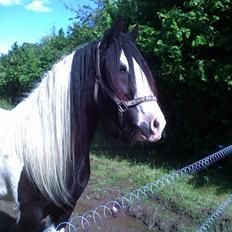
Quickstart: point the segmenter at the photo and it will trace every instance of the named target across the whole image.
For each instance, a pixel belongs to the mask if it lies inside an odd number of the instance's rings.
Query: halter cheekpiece
[[[147,96],[141,97],[127,101],[119,99],[112,90],[109,89],[107,85],[103,81],[100,69],[100,53],[99,49],[101,42],[102,41],[100,41],[97,46],[97,71],[95,80],[94,95],[94,99],[97,105],[97,103],[99,86],[101,87],[103,92],[105,92],[116,105],[117,105],[119,114],[119,121],[122,126],[123,118],[123,113],[127,111],[130,108],[145,102],[153,101],[157,101],[157,98],[154,96]]]

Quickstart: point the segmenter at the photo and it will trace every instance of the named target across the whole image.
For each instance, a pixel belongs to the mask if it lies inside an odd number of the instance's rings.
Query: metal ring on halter
[[[123,113],[128,110],[128,106],[126,102],[124,101],[120,101],[118,104],[118,108],[120,113]]]

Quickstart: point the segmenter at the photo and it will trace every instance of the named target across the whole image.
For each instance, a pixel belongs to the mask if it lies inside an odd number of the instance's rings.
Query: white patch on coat
[[[56,230],[55,226],[53,225],[51,226],[47,229],[42,232],[64,232],[65,230],[65,228],[59,229],[61,230]]]
[[[5,110],[0,108],[0,199],[2,198],[10,200],[14,200],[18,204],[18,184],[20,177],[22,169],[22,164],[20,160],[16,155],[15,144],[15,129],[17,122],[17,117],[13,117],[12,111]]]
[[[129,64],[127,59],[123,50],[121,51],[120,60],[121,64],[123,64],[126,68],[128,72],[129,70]]]

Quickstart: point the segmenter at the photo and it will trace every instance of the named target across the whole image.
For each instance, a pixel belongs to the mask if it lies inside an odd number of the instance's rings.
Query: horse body
[[[0,197],[10,193],[19,206],[19,216],[17,222],[17,232],[27,231],[40,232],[52,225],[56,225],[63,221],[67,221],[71,214],[78,199],[87,185],[90,173],[89,149],[99,118],[101,119],[105,129],[109,134],[122,139],[130,143],[134,141],[154,142],[160,139],[165,125],[165,120],[157,102],[156,90],[151,73],[143,58],[134,45],[133,36],[122,33],[122,26],[119,22],[107,32],[101,41],[99,40],[90,42],[70,55],[66,56],[51,69],[44,77],[38,87],[33,90],[31,94],[11,111],[0,110]],[[43,219],[48,217],[51,223],[45,223]]]

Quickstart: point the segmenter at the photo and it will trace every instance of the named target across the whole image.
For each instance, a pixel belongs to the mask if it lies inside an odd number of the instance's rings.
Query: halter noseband
[[[122,126],[123,118],[123,113],[127,111],[130,108],[140,104],[144,102],[155,101],[157,101],[157,98],[154,96],[147,96],[141,97],[127,101],[119,99],[114,93],[113,91],[109,89],[107,85],[106,86],[102,78],[102,76],[100,70],[100,53],[99,49],[101,42],[99,42],[97,46],[97,72],[95,80],[94,95],[94,99],[97,105],[98,92],[99,86],[103,89],[101,90],[104,91],[117,106],[118,107],[119,117],[119,121]]]

